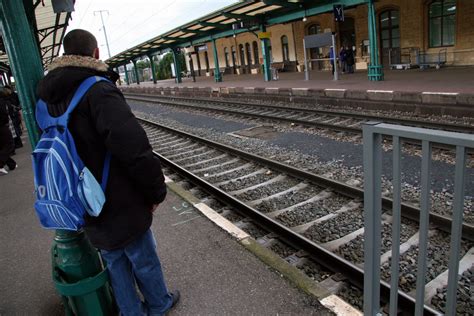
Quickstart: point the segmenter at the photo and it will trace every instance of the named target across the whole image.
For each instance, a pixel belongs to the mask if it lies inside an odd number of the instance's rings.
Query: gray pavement
[[[183,299],[169,315],[322,315],[327,314],[315,299],[304,294],[268,267],[227,234],[210,222],[173,192],[169,192],[168,198],[155,213],[155,220],[152,228],[155,234],[164,271],[170,289],[180,289]],[[25,144],[15,157],[20,168],[5,176],[0,177],[0,230],[1,234],[0,263],[0,315],[63,315],[63,310],[60,299],[53,287],[51,275],[50,247],[54,232],[43,230],[40,226],[33,209],[33,184],[29,145]]]
[[[367,72],[362,70],[352,74],[342,74],[339,81],[334,81],[330,72],[324,71],[311,71],[311,78],[308,82],[304,80],[304,73],[292,72],[279,73],[279,81],[264,82],[262,74],[248,75],[223,75],[223,82],[218,83],[214,82],[214,77],[205,77],[207,76],[196,77],[196,82],[192,82],[192,78],[184,78],[182,84],[178,85],[172,80],[161,80],[154,86],[163,87],[185,86],[190,87],[259,87],[266,88],[270,87],[283,88],[339,89],[362,90],[389,90],[405,92],[437,92],[460,93],[473,93],[474,79],[474,67],[446,67],[448,68],[422,70],[418,69],[404,70],[384,70],[386,80],[378,82],[369,81],[367,77]],[[151,81],[141,83],[142,86],[154,85]]]

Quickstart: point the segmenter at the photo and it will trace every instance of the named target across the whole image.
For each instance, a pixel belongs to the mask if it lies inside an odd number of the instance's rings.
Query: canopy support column
[[[0,22],[2,35],[7,53],[9,57],[16,84],[23,110],[23,115],[27,127],[30,144],[34,149],[39,139],[38,128],[35,121],[36,89],[36,85],[43,76],[43,68],[39,51],[35,38],[26,15],[23,1],[0,1]],[[6,80],[10,81],[9,75]]]
[[[140,84],[138,72],[136,61],[137,60],[132,60],[132,62],[134,66],[134,70],[136,78],[136,82],[138,86]]]
[[[153,58],[153,55],[149,54],[151,55],[148,55],[149,60],[150,62],[150,66],[152,74],[152,79],[154,84],[158,83],[157,82],[156,73],[155,74],[156,70],[155,65]]]
[[[173,48],[172,51],[174,62],[175,76],[176,74],[175,80],[177,84],[182,83],[181,75],[181,71],[179,61],[179,54],[176,48]]]
[[[272,77],[271,75],[270,64],[271,63],[270,58],[270,53],[268,47],[268,43],[269,39],[267,38],[262,38],[261,41],[262,52],[263,62],[263,70],[264,80],[267,81],[271,81]],[[260,32],[266,32],[266,27],[263,23],[260,27]]]
[[[130,81],[127,68],[127,64],[126,64],[122,67],[124,67],[125,76],[125,80],[127,85],[130,85]]]
[[[383,67],[379,63],[379,58],[377,41],[376,20],[375,15],[374,0],[368,0],[368,27],[369,33],[370,55],[370,64],[368,67],[368,77],[370,81],[384,81]]]
[[[215,65],[215,69],[214,74],[215,82],[222,82],[222,77],[220,71],[219,63],[218,58],[218,53],[215,39],[212,39],[213,47],[214,61]]]

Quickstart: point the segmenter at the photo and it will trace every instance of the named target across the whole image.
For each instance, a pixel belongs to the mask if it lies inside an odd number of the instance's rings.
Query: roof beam
[[[290,2],[283,0],[265,0],[262,2],[269,6],[274,5],[278,5],[284,7],[293,9],[297,9],[301,8],[299,4]]]
[[[217,27],[215,28],[223,27],[223,25],[219,23],[213,23],[204,21],[200,21],[196,24],[199,24],[205,27]]]
[[[197,30],[181,29],[180,30],[181,32],[189,34],[190,33],[192,33],[200,35],[204,35],[208,34],[208,31]]]

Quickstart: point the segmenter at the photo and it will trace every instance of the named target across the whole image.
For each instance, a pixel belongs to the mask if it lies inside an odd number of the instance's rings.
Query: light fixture
[[[307,20],[306,16],[304,16],[302,20],[304,22],[308,21]]]

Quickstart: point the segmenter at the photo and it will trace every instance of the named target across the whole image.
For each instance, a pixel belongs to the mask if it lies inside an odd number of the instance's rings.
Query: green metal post
[[[222,82],[222,76],[220,72],[219,62],[218,59],[218,53],[215,39],[212,39],[213,46],[213,50],[215,67],[214,74],[215,82]]]
[[[39,139],[39,134],[34,115],[35,110],[36,98],[35,92],[37,83],[43,76],[43,69],[38,47],[26,15],[23,1],[6,1],[2,0],[0,3],[0,21],[2,36],[11,65],[23,110],[23,115],[27,128],[31,146],[34,148]]]
[[[120,75],[118,79],[118,83],[121,87],[122,84],[122,81],[120,77]],[[115,67],[114,70],[118,75],[119,73],[119,67]]]
[[[78,232],[67,231],[63,230],[57,230],[51,252],[53,265],[52,269],[53,279],[56,288],[61,295],[63,300],[67,315],[111,315],[116,313],[116,309],[108,280],[108,274],[107,270],[102,269],[102,265],[96,249],[92,246],[82,230]]]
[[[125,76],[126,84],[129,85],[130,85],[130,81],[127,68],[127,64],[124,65]]]
[[[138,73],[138,69],[136,63],[135,59],[134,61],[133,59],[132,62],[134,66],[134,70],[136,78],[136,82],[138,86],[140,83]]]
[[[172,51],[173,56],[174,60],[174,65],[176,77],[175,79],[176,83],[181,83],[182,81],[181,76],[181,72],[178,55],[176,48],[173,48]]]
[[[379,64],[379,58],[377,41],[376,20],[375,15],[374,0],[368,0],[368,27],[369,33],[370,55],[370,64],[368,67],[368,76],[369,80],[374,81],[383,81],[384,77],[382,65]]]
[[[263,70],[264,80],[267,81],[271,81],[272,77],[271,75],[270,64],[270,54],[268,48],[268,39],[266,38],[262,38],[261,41],[262,50],[263,64],[264,68]],[[260,27],[260,32],[266,32],[266,26],[262,24]]]
[[[156,84],[157,82],[156,75],[155,71],[156,72],[155,64],[153,59],[153,55],[148,55],[148,56],[150,63],[152,75],[153,83]]]

